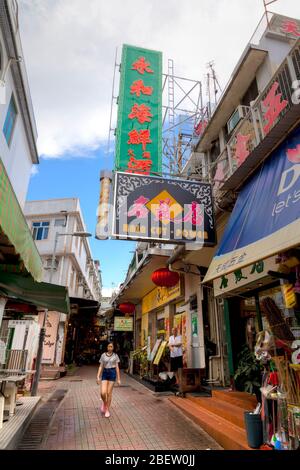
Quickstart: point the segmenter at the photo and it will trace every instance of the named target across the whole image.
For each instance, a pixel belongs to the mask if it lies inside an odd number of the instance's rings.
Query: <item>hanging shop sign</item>
[[[292,308],[295,306],[296,306],[297,302],[296,295],[294,289],[294,285],[289,283],[285,284],[284,283],[281,287],[285,306],[287,309]]]
[[[162,151],[162,53],[160,52],[127,45],[123,45],[122,51],[120,84],[118,102],[118,119],[116,137],[116,150],[115,169],[132,173],[148,175],[152,173],[161,173]]]
[[[133,318],[131,317],[115,317],[114,320],[114,331],[133,331]]]
[[[278,33],[286,35],[290,38],[297,39],[300,37],[300,23],[299,19],[296,19],[280,15],[274,14],[271,19],[269,23],[269,29]]]
[[[127,174],[117,171],[115,178],[114,210],[113,219],[113,236],[122,239],[129,239],[166,242],[175,243],[196,242],[205,246],[214,246],[216,242],[214,220],[212,196],[212,189],[210,184],[186,180],[178,180]]]
[[[109,234],[110,230],[110,195],[112,180],[112,174],[110,171],[102,170],[100,174],[100,193],[99,202],[97,210],[96,236],[97,239],[104,240],[108,239]]]
[[[142,314],[145,314],[174,300],[182,295],[183,295],[182,282],[181,280],[176,286],[169,288],[164,287],[160,287],[156,288],[146,295],[142,300]]]
[[[218,278],[213,281],[214,291],[214,295],[217,297],[233,291],[237,290],[250,284],[254,283],[253,288],[255,288],[255,282],[260,280],[268,276],[268,271],[278,271],[278,265],[275,261],[275,256],[267,259],[257,261],[250,265],[243,268],[240,268],[231,273],[223,275],[221,278]]]
[[[59,324],[60,316],[58,312],[53,312],[49,311],[47,315],[46,325],[46,329],[43,347],[43,353],[42,364],[53,364],[54,362],[56,347],[58,328]],[[44,313],[39,316],[39,323],[42,324],[43,317]]]
[[[300,244],[300,130],[299,126],[268,158],[263,164],[246,183],[239,194],[233,211],[224,233],[218,249],[205,277],[204,282],[221,277],[229,273],[296,246]]]

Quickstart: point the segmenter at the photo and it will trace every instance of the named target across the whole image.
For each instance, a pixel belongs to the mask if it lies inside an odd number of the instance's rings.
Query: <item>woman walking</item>
[[[111,341],[107,346],[107,352],[102,353],[100,360],[100,364],[97,375],[97,382],[99,385],[101,377],[101,396],[102,400],[101,411],[105,415],[106,419],[110,417],[110,407],[112,399],[112,392],[116,379],[119,386],[121,384],[120,377],[120,373],[119,364],[120,360],[118,355],[114,351],[114,346]]]

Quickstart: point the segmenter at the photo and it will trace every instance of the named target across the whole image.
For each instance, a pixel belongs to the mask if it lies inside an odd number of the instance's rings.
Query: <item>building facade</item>
[[[21,208],[24,207],[30,177],[33,165],[39,163],[36,145],[37,132],[32,103],[18,25],[17,13],[14,2],[0,1],[0,8],[0,122],[0,149],[1,161],[5,169]]]
[[[192,158],[186,169],[187,173],[198,162],[198,169],[212,184],[214,189],[217,230],[221,235],[214,259],[205,266],[209,268],[204,280],[204,286],[213,279],[213,292],[225,329],[225,349],[223,353],[226,357],[231,378],[235,375],[239,362],[239,355],[245,343],[254,351],[256,334],[268,326],[267,318],[261,310],[261,300],[269,296],[275,300],[292,327],[297,327],[295,312],[287,312],[284,306],[281,286],[285,281],[278,275],[274,277],[269,273],[277,270],[275,259],[280,247],[275,238],[259,242],[259,234],[263,232],[262,241],[265,237],[264,227],[268,224],[269,212],[264,202],[272,199],[272,182],[276,181],[277,176],[275,167],[269,171],[269,188],[264,195],[258,182],[273,159],[277,159],[276,152],[299,127],[300,118],[299,97],[299,41],[297,33],[300,28],[300,21],[271,13],[259,26],[260,33],[253,36],[241,57],[212,116],[205,126]],[[251,198],[239,213],[242,226],[234,217],[251,177],[264,200],[255,201],[253,189]],[[247,255],[246,245],[242,243],[243,236],[251,231],[246,222],[254,212],[252,228],[258,236],[253,236],[251,248],[252,257]],[[206,253],[200,251],[195,257],[199,264]],[[229,237],[235,241],[230,248],[224,246]],[[225,250],[228,256],[227,260],[218,256]],[[271,215],[271,224],[275,215],[280,212],[275,203],[276,212]],[[294,242],[287,242],[286,249],[295,246]],[[263,211],[259,219],[259,208]],[[240,256],[235,257],[237,248]],[[276,228],[276,223],[269,234]]]
[[[182,172],[182,176],[191,179],[211,182],[214,192],[216,229],[218,244],[216,248],[204,248],[200,250],[192,244],[164,250],[158,245],[144,247],[145,265],[134,262],[129,269],[127,278],[118,295],[117,300],[130,300],[137,305],[136,345],[145,343],[145,326],[155,342],[156,336],[150,319],[153,313],[146,316],[138,306],[154,287],[149,280],[153,269],[159,265],[178,271],[184,279],[185,293],[182,309],[186,311],[187,363],[190,367],[198,367],[203,370],[209,383],[219,385],[229,385],[233,380],[242,346],[251,336],[253,328],[253,313],[258,308],[259,300],[244,294],[252,290],[244,278],[250,279],[260,287],[283,283],[268,274],[275,259],[270,259],[280,251],[272,243],[248,259],[249,276],[234,268],[234,263],[228,255],[223,272],[213,259],[222,247],[223,235],[228,235],[231,212],[238,202],[237,197],[249,179],[272,155],[299,126],[299,72],[299,39],[300,24],[298,20],[268,13],[262,20],[246,47],[209,119],[202,123],[202,133],[188,162]],[[229,285],[237,296],[238,301],[228,308]],[[291,171],[286,177],[285,187],[297,180],[297,167],[293,176]],[[291,327],[296,328],[296,314],[292,313]],[[161,321],[162,311],[156,311],[156,321]],[[193,339],[192,330],[199,332],[199,337]],[[221,276],[229,273],[234,277],[230,280]],[[297,154],[297,145],[294,137],[294,152],[292,156]],[[274,209],[279,213],[282,209],[282,202]],[[247,260],[236,268],[247,267]],[[262,271],[259,264],[262,259],[265,260]],[[257,333],[261,326],[260,322],[256,327]],[[292,162],[297,165],[296,156]],[[289,246],[295,246],[294,239]],[[241,247],[239,256],[243,255]],[[253,227],[258,228],[253,221]],[[226,246],[227,251],[233,251]]]
[[[52,261],[53,252],[55,255],[54,265],[51,282],[58,285],[63,285],[68,287],[70,297],[77,297],[101,301],[101,286],[100,265],[99,261],[92,259],[90,246],[87,238],[71,235],[77,232],[86,232],[86,230],[78,198],[71,198],[69,199],[57,199],[41,201],[27,201],[25,205],[24,211],[26,219],[40,254],[43,261],[43,282],[50,282]],[[57,243],[55,248],[55,242],[56,234],[60,234],[57,238]]]
[[[38,325],[33,323],[37,313],[35,305],[22,303],[22,293],[29,294],[25,284],[30,279],[36,281],[42,281],[42,263],[28,227],[23,212],[29,181],[33,166],[39,162],[36,144],[37,132],[35,120],[18,24],[18,13],[16,2],[1,0],[0,5],[0,194],[0,272],[1,280],[0,301],[0,340],[2,352],[1,368],[5,367],[28,370],[32,368],[37,347]],[[19,317],[26,312],[33,314],[32,320],[27,321]],[[20,354],[21,348],[29,355]],[[24,334],[20,336],[17,332],[22,330]],[[18,283],[19,289],[15,290]]]
[[[87,233],[78,198],[40,201],[27,201],[24,210],[27,222],[40,254],[43,265],[43,281],[68,287],[71,306],[71,312],[78,312],[79,306],[86,301],[90,301],[94,309],[101,301],[101,278],[99,261],[92,259],[90,246],[87,238],[73,235],[77,233]],[[46,332],[46,339],[44,343],[43,364],[54,366],[59,366],[64,360],[68,330],[72,330],[72,334],[77,334],[72,324],[65,314],[58,312],[48,312]],[[39,316],[40,325],[44,321],[42,312]],[[90,308],[86,304],[84,308]]]

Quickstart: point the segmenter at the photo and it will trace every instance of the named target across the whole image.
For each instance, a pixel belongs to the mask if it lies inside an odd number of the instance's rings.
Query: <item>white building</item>
[[[100,262],[92,259],[88,238],[71,235],[77,232],[87,232],[84,222],[78,198],[67,198],[39,201],[27,201],[24,210],[26,219],[42,259],[43,267],[43,281],[68,287],[71,303],[76,303],[76,298],[88,299],[100,302],[101,296],[101,289]],[[46,328],[46,339],[44,343],[43,364],[58,366],[63,361],[67,327],[67,316],[59,312],[49,312]],[[52,270],[52,262],[53,252],[55,256]],[[39,320],[42,324],[42,313]]]
[[[19,31],[17,2],[5,0],[0,0],[0,177],[0,274],[1,278],[0,303],[0,342],[2,346],[2,352],[5,348],[10,349],[10,367],[20,367],[24,357],[25,363],[21,365],[26,369],[31,369],[36,354],[39,325],[33,320],[11,320],[11,303],[20,300],[10,291],[8,278],[15,272],[21,284],[23,278],[22,273],[30,274],[35,281],[42,281],[42,262],[25,220],[23,211],[31,173],[33,165],[39,163],[36,145],[37,132],[32,103]],[[6,364],[2,353],[1,367]],[[20,348],[22,355],[25,351],[28,356],[20,357]],[[25,284],[22,291],[26,293]]]
[[[17,13],[15,9],[15,2],[0,0],[0,7],[0,157],[22,209],[24,205],[33,164],[39,163],[36,145],[37,132],[25,65],[18,25]]]
[[[55,239],[57,233],[61,234],[57,237],[57,244],[55,252],[55,262],[52,283],[69,287],[69,297],[78,297],[100,301],[101,295],[101,280],[99,270],[100,262],[92,259],[88,238],[74,236],[70,235],[77,232],[86,232],[86,228],[84,222],[78,198],[68,198],[66,199],[58,199],[39,201],[27,201],[24,208],[25,216],[43,262],[43,282],[50,282],[50,277],[52,257],[54,251]]]

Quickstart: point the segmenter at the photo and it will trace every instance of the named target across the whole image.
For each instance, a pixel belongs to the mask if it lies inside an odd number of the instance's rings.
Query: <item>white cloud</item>
[[[31,169],[31,177],[33,177],[39,173],[39,170],[37,165],[33,165]]]
[[[113,288],[103,287],[102,290],[102,296],[105,297],[111,297],[114,290]]]
[[[40,154],[57,158],[64,154],[86,155],[107,138],[108,133],[113,67],[115,48],[127,43],[163,51],[165,70],[168,57],[175,60],[175,74],[203,81],[206,70],[206,63],[213,59],[219,80],[224,85],[251,36],[263,12],[262,0],[189,0],[185,2],[170,0],[108,0],[20,0],[20,24],[25,56],[39,133],[38,145]],[[271,6],[273,10],[289,16],[300,17],[300,2],[296,0],[280,0]]]

